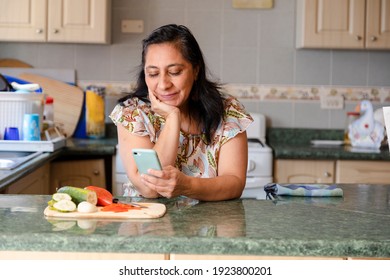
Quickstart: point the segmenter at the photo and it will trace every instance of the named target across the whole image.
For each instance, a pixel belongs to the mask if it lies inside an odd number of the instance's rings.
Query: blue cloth
[[[271,195],[275,197],[276,196],[297,196],[320,197],[326,197],[343,196],[343,190],[335,185],[313,184],[282,184],[270,183],[266,185],[265,184],[264,189],[267,194],[267,196]]]

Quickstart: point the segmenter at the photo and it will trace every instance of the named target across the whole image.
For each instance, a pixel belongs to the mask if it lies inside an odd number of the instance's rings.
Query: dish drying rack
[[[46,152],[51,152],[55,151],[60,148],[64,147],[66,143],[66,138],[61,133],[58,128],[54,126],[54,127],[49,128],[44,131],[42,137],[45,140],[39,141],[35,141],[13,140],[0,140],[0,150],[5,151],[22,151],[33,152],[37,151]]]

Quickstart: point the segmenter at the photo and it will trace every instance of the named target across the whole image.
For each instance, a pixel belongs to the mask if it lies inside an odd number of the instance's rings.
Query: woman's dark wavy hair
[[[207,143],[211,143],[211,139],[223,117],[224,113],[223,99],[220,93],[220,84],[211,81],[207,78],[206,67],[202,52],[195,38],[189,29],[183,25],[169,24],[160,27],[154,30],[147,38],[143,40],[142,59],[136,85],[136,87],[133,92],[119,100],[121,103],[126,100],[133,97],[137,97],[146,102],[150,102],[148,98],[148,90],[145,79],[145,73],[144,69],[146,56],[149,46],[153,44],[172,43],[176,46],[186,60],[191,63],[194,69],[198,69],[198,73],[197,78],[194,82],[189,99],[189,113],[192,119],[199,123],[202,130],[205,135]]]

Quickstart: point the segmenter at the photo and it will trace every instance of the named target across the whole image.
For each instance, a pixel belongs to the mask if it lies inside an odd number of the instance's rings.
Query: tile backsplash
[[[227,92],[235,96],[244,104],[248,111],[261,113],[265,115],[267,120],[267,127],[302,128],[343,129],[346,123],[346,113],[354,110],[357,104],[362,100],[370,100],[374,106],[374,110],[390,105],[390,87],[366,87],[328,86],[301,86],[279,85],[234,84],[226,84],[224,87]],[[106,115],[108,116],[120,97],[126,92],[131,91],[133,84],[129,83],[106,81],[79,81],[78,85],[83,88],[89,85],[97,85],[106,87]],[[344,101],[343,109],[321,109],[321,97],[325,96],[341,96]],[[106,122],[111,122],[107,116]]]

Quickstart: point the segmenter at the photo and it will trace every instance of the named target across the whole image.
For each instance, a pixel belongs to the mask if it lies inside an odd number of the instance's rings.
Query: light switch
[[[233,8],[244,9],[268,9],[273,8],[273,0],[232,0],[232,6]]]
[[[121,25],[121,32],[124,33],[143,33],[144,29],[144,24],[143,20],[122,20]]]

